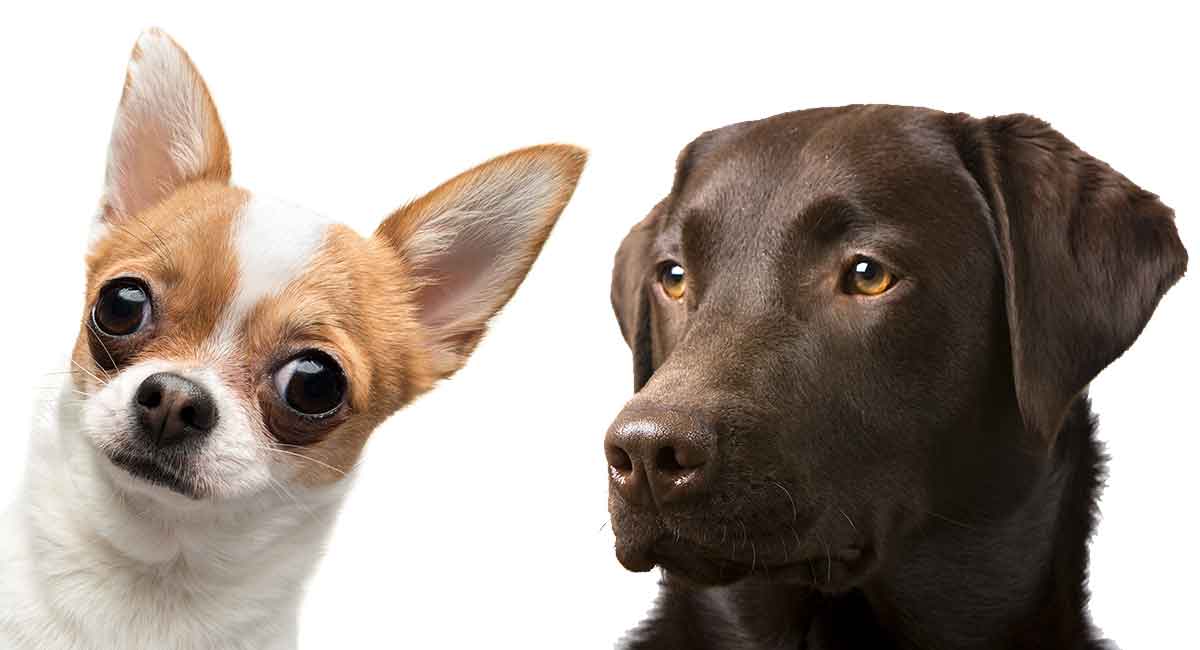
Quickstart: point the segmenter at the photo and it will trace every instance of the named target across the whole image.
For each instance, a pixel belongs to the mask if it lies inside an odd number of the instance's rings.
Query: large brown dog
[[[1037,119],[1023,115],[979,119],[918,108],[854,106],[796,112],[707,132],[683,150],[671,192],[627,237],[617,255],[612,298],[622,331],[633,351],[636,395],[612,424],[605,441],[611,483],[610,506],[619,560],[630,570],[666,569],[658,610],[628,640],[636,648],[1098,648],[1085,609],[1086,549],[1102,465],[1086,385],[1135,341],[1165,291],[1184,273],[1187,258],[1168,207]]]

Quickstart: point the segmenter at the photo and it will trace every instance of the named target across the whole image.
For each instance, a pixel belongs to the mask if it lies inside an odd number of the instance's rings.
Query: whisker
[[[277,488],[277,482],[273,477],[267,476],[268,484],[278,497],[282,500],[284,499],[283,493]]]
[[[91,374],[85,369],[73,369],[62,371],[56,371],[43,373],[43,376],[48,377],[57,377],[67,375],[73,376],[83,374]],[[104,384],[108,382],[100,382]]]
[[[304,459],[320,466],[324,467],[343,476],[349,475],[346,471],[339,469],[312,457],[296,452],[265,446],[259,446],[263,449],[270,452],[279,453]]]
[[[93,379],[102,385],[107,385],[108,381],[103,380],[98,377],[93,373],[88,370],[73,359],[72,358],[72,363],[82,371],[88,375]]]
[[[801,537],[798,532],[794,526],[790,526],[795,538],[797,544],[796,545],[798,550],[802,550],[803,546]]]
[[[85,324],[91,332],[97,342],[108,357],[113,367],[116,368],[118,365],[107,347],[104,343],[99,333],[90,321],[84,320]],[[105,370],[102,367],[101,369],[109,379],[111,382],[111,375]]]
[[[169,247],[166,241],[160,236],[158,232],[151,227],[148,223],[135,214],[132,214],[133,218],[141,225],[148,230],[151,234],[159,243],[159,249],[165,257],[169,258]]]
[[[303,450],[309,449],[309,445],[302,445],[286,443],[274,440],[268,449],[278,451],[283,451],[289,449],[297,450],[303,456],[307,459],[318,463],[321,461],[303,454]],[[354,470],[361,466],[366,462],[366,458],[362,457],[348,470],[342,473],[344,474]],[[329,468],[336,470],[339,468]]]
[[[112,222],[116,227],[141,243],[148,249],[162,260],[170,269],[174,267],[169,257],[162,251],[141,237],[119,222]]]
[[[269,483],[275,485],[287,495],[296,506],[304,510],[315,523],[317,519],[314,511],[306,505],[302,503],[291,491],[289,491],[285,485],[272,477],[267,476]]]
[[[968,530],[979,530],[979,528],[957,520],[933,511],[926,511],[926,513],[937,518],[947,522],[961,527]]]
[[[824,547],[827,561],[827,576],[826,583],[828,586],[831,582],[832,566],[831,550],[828,544],[821,535],[814,531],[813,533]]]
[[[34,387],[34,391],[56,391],[60,392],[64,390],[62,385],[52,385],[50,386],[40,386]],[[91,398],[91,394],[76,388],[69,388],[71,392],[84,398]]]
[[[792,496],[785,486],[780,483],[776,481],[772,482],[783,491],[790,501],[793,512],[793,521],[797,520],[798,516],[798,512],[796,504]]]
[[[929,515],[946,522],[960,527],[967,530],[976,531],[980,530],[980,528],[952,518],[931,510],[924,510],[901,504],[901,506],[913,512]]]
[[[844,510],[839,507],[838,510],[848,522],[854,531],[857,532],[857,528],[853,521],[850,517]]]

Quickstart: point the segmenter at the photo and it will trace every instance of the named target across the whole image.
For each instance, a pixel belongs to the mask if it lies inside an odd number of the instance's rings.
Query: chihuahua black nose
[[[200,437],[211,431],[217,423],[218,415],[216,404],[209,392],[193,381],[173,373],[159,372],[147,377],[139,387],[134,398],[134,406],[142,435],[158,447],[166,447],[177,444],[188,439]]]
[[[713,436],[707,429],[684,415],[670,412],[652,412],[640,410],[623,413],[607,432],[605,444],[611,484],[627,502],[648,507],[663,507],[685,501],[704,492],[714,472]]]

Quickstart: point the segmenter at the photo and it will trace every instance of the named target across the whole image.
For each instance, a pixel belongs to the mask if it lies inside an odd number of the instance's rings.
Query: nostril
[[[655,458],[656,467],[659,471],[675,473],[681,471],[685,468],[683,464],[678,461],[676,448],[669,446],[659,448]]]
[[[162,392],[156,387],[143,383],[137,394],[137,400],[138,404],[148,409],[153,409],[158,407],[162,401]]]
[[[707,457],[702,449],[685,444],[665,446],[656,451],[655,466],[658,471],[669,474],[682,474],[697,470],[705,464]]]
[[[606,454],[609,465],[618,472],[625,473],[632,471],[633,465],[632,459],[626,451],[615,445],[606,445]]]
[[[200,431],[209,431],[216,425],[217,415],[215,405],[208,397],[201,396],[184,405],[179,412],[179,418],[186,425]]]

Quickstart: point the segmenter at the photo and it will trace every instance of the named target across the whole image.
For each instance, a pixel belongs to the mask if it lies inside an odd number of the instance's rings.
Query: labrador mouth
[[[135,478],[152,485],[162,487],[192,499],[198,499],[203,498],[198,488],[193,482],[179,475],[176,471],[153,459],[133,456],[125,453],[108,453],[107,457],[113,465]]]
[[[863,568],[869,564],[870,549],[849,546],[826,552],[792,553],[787,558],[775,553],[760,557],[758,549],[752,548],[748,562],[743,553],[733,550],[728,558],[711,556],[708,549],[697,549],[689,544],[667,540],[661,540],[653,546],[649,554],[656,564],[669,572],[701,585],[724,585],[746,580],[761,580],[774,583],[803,584],[823,591],[840,592],[849,588],[863,572]]]
[[[802,584],[824,591],[841,592],[857,584],[875,563],[875,555],[871,547],[861,542],[829,544],[814,535],[802,536],[789,529],[786,534],[747,534],[699,541],[680,530],[658,521],[623,522],[621,526],[614,520],[614,529],[617,533],[616,554],[621,564],[630,571],[643,572],[658,566],[676,577],[704,586],[726,585],[745,580],[762,580],[777,583]]]

